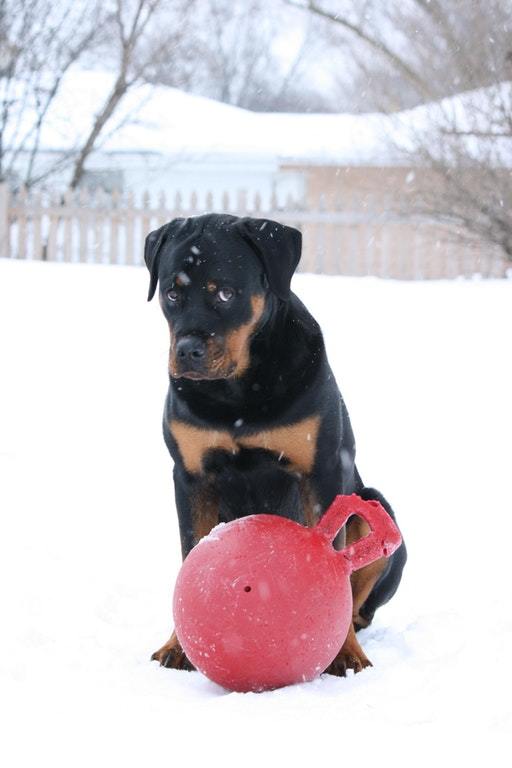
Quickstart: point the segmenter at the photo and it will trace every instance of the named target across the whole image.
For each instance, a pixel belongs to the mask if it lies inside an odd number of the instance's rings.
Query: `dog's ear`
[[[144,251],[144,259],[150,273],[150,282],[148,296],[148,302],[152,299],[155,293],[157,285],[161,251],[164,244],[170,238],[174,237],[181,228],[186,219],[176,219],[151,232],[146,236]]]
[[[271,289],[279,298],[285,301],[290,298],[290,284],[292,276],[299,262],[301,253],[302,236],[300,230],[266,219],[256,219],[247,217],[240,219],[237,223],[237,227],[242,237],[252,248],[262,263]]]
[[[155,293],[158,281],[158,275],[161,249],[171,222],[149,233],[145,239],[144,258],[146,265],[150,273],[150,282],[148,296],[148,302],[152,299]]]

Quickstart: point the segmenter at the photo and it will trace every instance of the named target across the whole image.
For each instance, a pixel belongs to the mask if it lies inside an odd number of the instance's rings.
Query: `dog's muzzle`
[[[193,378],[199,375],[202,376],[206,374],[207,352],[206,342],[199,336],[190,334],[182,337],[177,341],[176,348],[176,355],[177,373],[181,376],[189,376]]]

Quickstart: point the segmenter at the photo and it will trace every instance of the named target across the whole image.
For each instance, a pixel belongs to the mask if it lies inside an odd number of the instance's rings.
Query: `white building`
[[[90,187],[118,188],[138,193],[147,189],[154,194],[163,191],[172,198],[179,190],[185,197],[195,191],[200,199],[210,191],[216,200],[224,191],[235,197],[241,189],[259,193],[265,201],[275,194],[280,199],[303,199],[305,192],[303,175],[283,165],[370,165],[389,164],[393,152],[389,140],[393,131],[389,118],[381,115],[307,115],[254,113],[170,88],[142,85],[127,94],[86,163],[86,172],[83,183]],[[67,75],[45,123],[41,137],[41,148],[45,150],[39,163],[46,163],[79,147],[89,132],[95,115],[106,97],[113,78],[110,73],[76,70]],[[66,170],[56,178],[63,187],[69,181],[70,171]],[[23,156],[17,166],[18,177],[23,177]]]

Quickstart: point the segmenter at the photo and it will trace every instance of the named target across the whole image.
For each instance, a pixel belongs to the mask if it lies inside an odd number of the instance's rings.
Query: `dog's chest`
[[[243,432],[235,427],[233,431],[203,429],[178,420],[172,420],[168,426],[177,445],[183,463],[187,471],[193,474],[200,474],[203,469],[203,461],[206,454],[213,450],[222,450],[236,455],[242,449],[263,449],[271,452],[291,470],[309,474],[313,467],[315,459],[320,420],[318,416],[312,416],[288,425],[252,432]]]

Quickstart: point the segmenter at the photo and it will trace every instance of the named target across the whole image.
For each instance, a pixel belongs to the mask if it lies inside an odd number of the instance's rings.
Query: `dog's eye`
[[[228,287],[223,287],[218,291],[217,296],[220,300],[222,302],[228,302],[233,297],[235,292],[232,288]]]
[[[177,301],[179,297],[178,292],[174,289],[172,289],[168,291],[166,295],[168,300],[173,303],[177,302]]]

